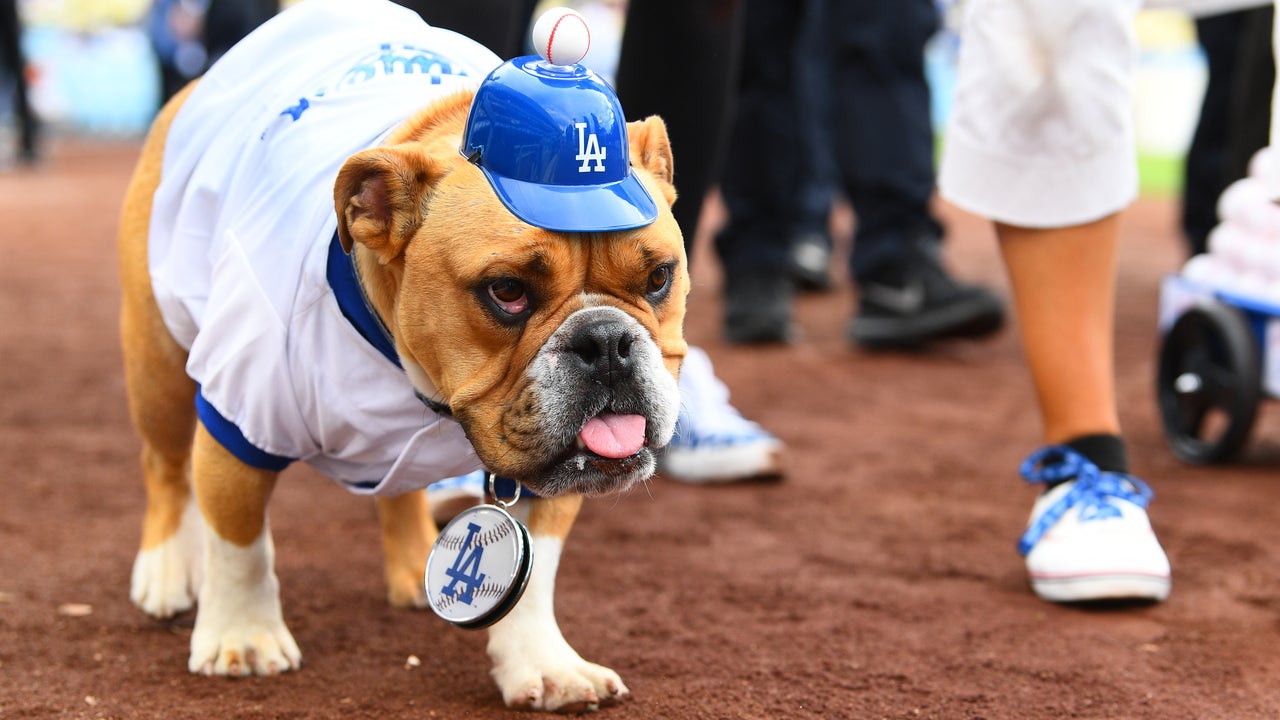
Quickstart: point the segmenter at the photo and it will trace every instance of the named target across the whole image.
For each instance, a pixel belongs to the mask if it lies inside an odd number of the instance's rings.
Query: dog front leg
[[[494,664],[492,672],[508,707],[565,712],[596,710],[600,706],[624,700],[630,692],[612,669],[584,661],[563,637],[554,615],[554,584],[563,543],[581,506],[581,495],[550,499],[539,499],[519,503],[511,509],[526,514],[533,547],[533,567],[525,594],[510,613],[490,629],[488,653]]]
[[[226,450],[200,425],[197,429],[193,450],[192,478],[197,500],[206,523],[204,578],[199,595],[198,612],[191,641],[190,672],[208,675],[272,675],[300,666],[301,652],[284,622],[279,597],[279,584],[274,569],[274,550],[267,521],[266,506],[277,477],[276,473],[247,466]]]

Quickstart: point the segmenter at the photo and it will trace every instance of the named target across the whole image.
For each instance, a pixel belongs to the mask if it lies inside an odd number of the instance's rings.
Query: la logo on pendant
[[[468,605],[472,604],[475,591],[482,586],[486,576],[480,570],[484,550],[483,546],[475,542],[475,536],[482,528],[474,523],[468,523],[466,538],[463,542],[462,548],[451,567],[445,570],[445,574],[450,578],[450,582],[442,590],[443,595],[453,597]],[[465,587],[460,591],[455,588],[460,581]]]
[[[574,158],[582,162],[578,169],[579,173],[592,172],[605,172],[604,161],[608,152],[601,145],[595,132],[587,133],[587,122],[578,122],[573,125],[577,129],[578,141],[578,153]],[[590,165],[593,160],[595,162],[594,166]]]

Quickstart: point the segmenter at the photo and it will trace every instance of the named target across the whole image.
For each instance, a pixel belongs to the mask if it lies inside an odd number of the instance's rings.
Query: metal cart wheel
[[[1245,317],[1239,309],[1216,301],[1191,308],[1178,319],[1165,337],[1159,354],[1158,400],[1166,438],[1175,454],[1187,463],[1208,465],[1232,460],[1247,441],[1261,397],[1261,383],[1259,349]]]

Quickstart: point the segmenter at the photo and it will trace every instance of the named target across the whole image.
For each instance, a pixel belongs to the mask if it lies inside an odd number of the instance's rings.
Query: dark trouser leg
[[[933,143],[929,90],[924,73],[924,46],[938,27],[937,11],[932,0],[841,0],[828,3],[827,26],[830,30],[833,130],[835,151],[843,187],[858,217],[851,267],[854,278],[861,283],[881,266],[902,256],[907,243],[922,235],[937,238],[941,231],[928,209],[934,186]]]
[[[17,10],[16,0],[0,0],[0,72],[0,76],[7,74],[14,78],[14,109],[19,128],[19,160],[31,163],[36,157],[37,129],[38,122],[29,101],[27,80],[25,74],[25,60],[21,48],[21,25]]]
[[[1240,37],[1227,131],[1227,150],[1224,166],[1229,181],[1247,176],[1249,161],[1258,150],[1269,145],[1270,137],[1271,98],[1276,72],[1272,36],[1274,9],[1271,5],[1243,11],[1245,19]]]
[[[728,341],[740,343],[780,342],[789,339],[791,305],[794,284],[789,271],[789,250],[801,145],[798,138],[800,127],[795,116],[794,74],[795,46],[802,10],[793,0],[744,0],[742,65],[732,127],[720,185],[728,214],[727,224],[714,240],[724,271],[725,331]]]
[[[800,288],[823,289],[829,287],[832,243],[829,227],[831,209],[836,195],[838,172],[831,154],[832,140],[830,129],[830,65],[827,45],[826,6],[829,0],[808,0],[802,19],[796,51],[795,81],[796,113],[801,150],[793,203],[793,215],[790,237],[791,271]]]
[[[801,146],[798,140],[799,127],[795,117],[794,72],[794,42],[800,27],[800,11],[792,0],[745,0],[742,65],[730,139],[720,186],[729,214],[728,225],[717,239],[717,248],[727,274],[742,272],[778,271],[785,266]]]
[[[737,71],[741,12],[740,3],[720,0],[638,0],[629,3],[616,83],[621,103],[629,120],[658,114],[666,122],[675,160],[675,183],[679,196],[672,210],[685,238],[686,248],[691,251],[705,194],[717,178]]]
[[[854,341],[868,348],[912,347],[943,338],[988,336],[1003,324],[1003,302],[988,289],[954,280],[942,265],[939,244],[943,230],[929,210],[934,187],[933,143],[929,90],[924,73],[924,47],[939,23],[932,0],[845,0],[828,4],[828,26],[831,30],[833,125],[836,155],[844,188],[858,217],[850,270],[860,288],[859,307],[849,331]]]
[[[1208,79],[1196,128],[1185,160],[1182,217],[1182,229],[1187,241],[1190,255],[1205,252],[1207,235],[1218,222],[1216,206],[1219,197],[1231,179],[1226,176],[1227,127],[1243,13],[1236,12],[1196,19],[1198,38],[1208,62]]]

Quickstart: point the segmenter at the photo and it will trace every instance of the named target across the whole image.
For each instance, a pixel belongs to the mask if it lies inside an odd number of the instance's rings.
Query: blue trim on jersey
[[[326,276],[341,311],[361,335],[383,355],[398,367],[402,367],[392,338],[380,319],[370,308],[358,279],[354,261],[343,249],[336,230],[329,249]]]
[[[235,424],[220,414],[204,397],[198,387],[195,401],[199,418],[211,435],[232,454],[246,464],[259,469],[278,472],[288,466],[294,459],[267,452],[250,443]]]

